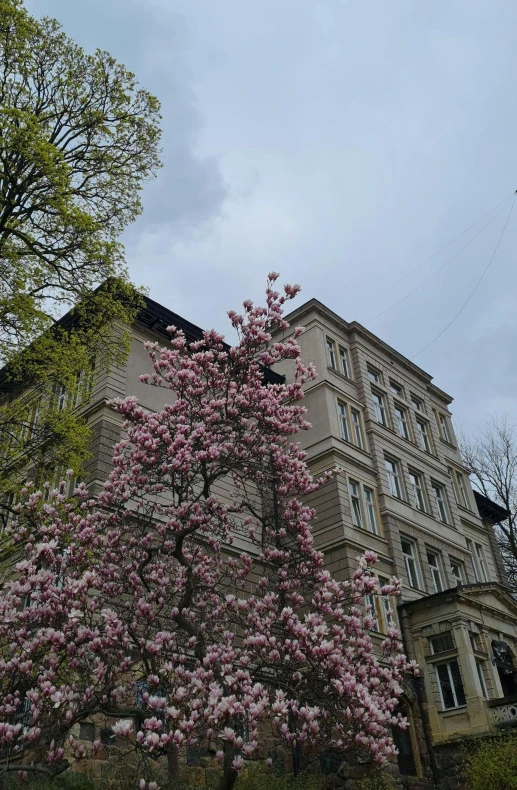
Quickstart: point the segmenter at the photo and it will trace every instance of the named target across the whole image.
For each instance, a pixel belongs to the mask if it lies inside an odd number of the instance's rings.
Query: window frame
[[[349,353],[347,348],[339,343],[338,345],[338,355],[341,369],[339,372],[347,378],[352,380],[352,377],[350,373],[351,370]]]
[[[367,376],[369,380],[375,384],[382,385],[382,372],[377,369],[373,366],[367,363]]]
[[[410,483],[410,488],[412,489],[415,507],[419,512],[428,513],[429,508],[428,507],[427,495],[424,477],[421,473],[409,467],[408,471],[408,475]],[[415,478],[416,481],[419,481],[419,485],[414,485],[411,478]],[[417,494],[418,491],[421,496],[421,501],[422,507],[419,506],[420,499]]]
[[[437,682],[443,711],[453,710],[459,708],[466,707],[466,702],[465,691],[458,660],[457,657],[448,661],[435,664],[435,669],[437,678]],[[439,667],[443,667],[447,667],[447,671],[449,683],[455,705],[450,706],[446,706],[443,693],[442,685],[439,672]],[[458,678],[460,682],[461,690],[464,702],[458,702],[458,691],[456,687],[454,677],[451,668],[452,663],[456,665],[457,669]]]
[[[422,591],[421,574],[418,559],[418,549],[415,541],[408,537],[401,535],[401,546],[408,584],[413,589]],[[407,544],[411,550],[409,553],[404,550],[404,544]],[[413,562],[414,569],[410,570],[410,563]]]
[[[404,390],[403,386],[394,381],[390,379],[389,382],[389,388],[394,397],[405,400]]]
[[[465,483],[465,478],[462,472],[458,470],[452,470],[455,474],[455,480],[457,488],[459,495],[459,500],[457,504],[466,509],[470,510],[470,506],[469,501],[467,490]]]
[[[447,498],[447,494],[445,485],[435,480],[431,480],[431,486],[433,493],[434,504],[436,509],[436,513],[438,516],[438,520],[445,524],[450,526],[452,522],[449,504]],[[441,492],[442,496],[438,496],[437,492]],[[440,506],[441,504],[443,507],[443,512]]]
[[[350,407],[350,413],[352,426],[355,436],[355,444],[359,449],[364,450],[364,440],[362,428],[361,412],[357,409],[351,406]],[[357,420],[354,418],[357,417]]]
[[[429,637],[429,644],[431,656],[441,655],[444,653],[449,653],[457,649],[456,648],[454,640],[451,629]],[[450,646],[446,646],[442,649],[436,650],[435,647],[435,641],[439,639],[445,640],[448,636],[450,639]]]
[[[466,579],[465,566],[463,562],[459,560],[454,557],[449,556],[449,563],[451,571],[451,574],[455,581],[460,580],[459,584],[456,584],[456,586],[461,586],[466,583]],[[453,567],[457,566],[459,570],[459,574],[457,576],[454,572]]]
[[[444,582],[441,557],[439,552],[433,549],[426,549],[426,557],[435,594],[436,593],[440,593],[445,589]],[[432,556],[437,564],[433,564],[430,559]]]
[[[425,452],[432,455],[433,448],[429,426],[429,422],[426,420],[415,416],[415,418],[417,429],[416,433],[418,446]]]
[[[401,471],[400,462],[394,458],[385,456],[385,468],[388,478],[388,485],[391,496],[400,500],[404,501],[402,483],[400,471]],[[388,467],[389,463],[393,468],[391,471]],[[392,485],[392,481],[394,481],[394,488]]]
[[[389,427],[388,418],[385,395],[380,391],[376,390],[372,388],[371,392],[374,411],[376,422],[384,427]],[[383,418],[379,420],[379,414]],[[376,398],[379,400],[378,404],[375,399]]]
[[[337,367],[336,348],[336,342],[332,338],[325,334],[326,345],[326,349],[327,361],[328,367],[335,371],[339,370]]]
[[[367,531],[375,535],[379,535],[379,529],[378,525],[376,501],[375,496],[375,491],[371,486],[362,485],[363,493],[364,508],[366,513],[366,523],[368,524]],[[371,494],[371,501],[368,500],[367,494]],[[373,525],[372,522],[372,515],[373,517]]]
[[[364,517],[361,502],[361,486],[360,482],[349,477],[348,480],[348,490],[352,520],[352,525],[360,529],[364,529]],[[355,494],[352,489],[357,489]],[[359,524],[355,522],[359,520]]]
[[[411,437],[410,424],[408,418],[408,412],[405,407],[397,402],[395,402],[394,405],[395,423],[397,427],[397,432],[398,436],[408,441],[411,441]],[[401,432],[401,425],[403,426],[403,430]]]
[[[362,422],[361,411],[347,401],[341,398],[337,398],[337,408],[338,418],[340,425],[340,438],[347,443],[364,451],[364,438]],[[357,423],[355,418],[357,415]]]
[[[487,700],[489,699],[488,689],[486,683],[484,671],[484,668],[486,664],[485,660],[475,658],[477,673],[481,689],[483,698]]]
[[[449,445],[454,446],[452,439],[452,433],[451,429],[449,425],[448,417],[443,413],[438,411],[436,412],[437,418],[437,422],[441,438]]]
[[[425,413],[423,400],[417,396],[411,393],[410,396],[410,402],[414,409],[419,412],[421,413]]]
[[[488,583],[490,580],[488,572],[488,568],[486,559],[486,555],[482,544],[474,542],[474,546],[476,554],[476,558],[481,574],[484,583]]]

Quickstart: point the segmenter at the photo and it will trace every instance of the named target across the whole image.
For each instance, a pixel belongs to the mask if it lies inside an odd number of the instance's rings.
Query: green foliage
[[[0,0],[0,360],[9,360],[51,325],[53,319],[66,307],[84,299],[94,286],[111,276],[125,276],[123,250],[116,237],[141,211],[140,192],[144,182],[153,176],[159,166],[159,102],[139,86],[134,75],[103,50],[90,55],[64,35],[56,19],[32,19],[19,0]]]
[[[235,790],[262,790],[266,787],[270,790],[320,790],[325,782],[324,777],[317,773],[303,771],[295,778],[292,773],[279,773],[273,768],[268,768],[264,762],[254,762],[246,766],[240,774],[235,785]]]
[[[23,780],[19,779],[17,775],[12,773],[7,774],[2,777],[2,782],[3,790],[94,790],[95,784],[83,774],[70,770],[68,770],[54,778],[49,778],[36,774],[28,774],[27,779]]]
[[[509,734],[484,740],[467,756],[465,775],[467,790],[517,790],[517,733],[513,732]]]
[[[89,434],[77,403],[87,402],[95,375],[121,360],[128,351],[128,336],[117,326],[131,322],[142,298],[127,280],[119,234],[141,211],[140,193],[144,182],[153,176],[159,166],[159,102],[139,86],[134,75],[108,54],[99,50],[90,56],[66,36],[56,20],[31,18],[20,0],[0,0],[0,365],[5,364],[0,373],[0,493],[15,490],[26,471],[40,479],[58,469],[72,468],[78,473],[88,453]],[[61,388],[68,393],[57,408],[56,394]],[[55,319],[72,306],[72,314],[55,324]]]

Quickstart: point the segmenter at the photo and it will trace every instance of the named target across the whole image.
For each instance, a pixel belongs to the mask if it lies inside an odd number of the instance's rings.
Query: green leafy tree
[[[33,19],[19,0],[0,0],[0,364],[5,365],[0,374],[0,492],[9,490],[29,454],[32,462],[65,465],[78,469],[87,452],[88,432],[77,412],[77,399],[87,396],[93,369],[111,364],[127,351],[127,338],[115,327],[132,320],[141,298],[128,281],[119,233],[142,212],[140,190],[160,166],[159,101],[138,85],[136,77],[104,50],[88,54],[65,35],[56,19]],[[72,306],[72,317],[53,323]]]

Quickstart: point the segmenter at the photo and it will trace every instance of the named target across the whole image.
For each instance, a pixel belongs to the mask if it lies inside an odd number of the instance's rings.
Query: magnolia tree
[[[0,744],[5,758],[2,769],[59,773],[73,761],[91,756],[100,748],[99,740],[88,746],[78,738],[78,723],[108,716],[117,742],[112,752],[136,761],[141,788],[156,781],[171,787],[178,785],[182,753],[196,743],[211,749],[221,764],[220,790],[231,788],[247,758],[264,757],[276,742],[296,751],[363,749],[379,765],[395,753],[391,728],[407,726],[397,710],[404,674],[415,671],[403,654],[397,631],[391,627],[379,652],[369,636],[375,620],[366,603],[370,595],[397,593],[397,582],[380,590],[372,569],[377,557],[370,551],[360,558],[353,579],[336,582],[325,568],[324,556],[314,548],[310,525],[315,512],[303,504],[304,496],[327,484],[329,475],[313,479],[293,435],[308,428],[301,403],[304,383],[316,376],[313,369],[303,364],[296,338],[302,330],[281,343],[271,343],[271,326],[288,328],[281,315],[284,303],[295,296],[299,288],[286,286],[282,296],[274,290],[275,273],[269,276],[266,308],[244,303],[244,314],[228,313],[239,340],[231,349],[215,331],[207,331],[199,342],[190,342],[172,326],[168,346],[147,345],[155,373],[141,377],[151,386],[163,387],[165,407],[151,414],[130,397],[111,404],[125,419],[124,439],[115,448],[112,473],[98,496],[91,499],[82,485],[68,501],[60,489],[38,493],[28,485],[10,534],[20,560],[9,568],[0,596]],[[265,369],[289,359],[295,370],[291,382],[266,380]]]

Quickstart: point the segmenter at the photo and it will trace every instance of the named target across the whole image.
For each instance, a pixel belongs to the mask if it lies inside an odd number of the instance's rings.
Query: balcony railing
[[[492,710],[494,724],[498,727],[506,727],[517,726],[517,695],[504,697],[488,701],[488,705]]]

